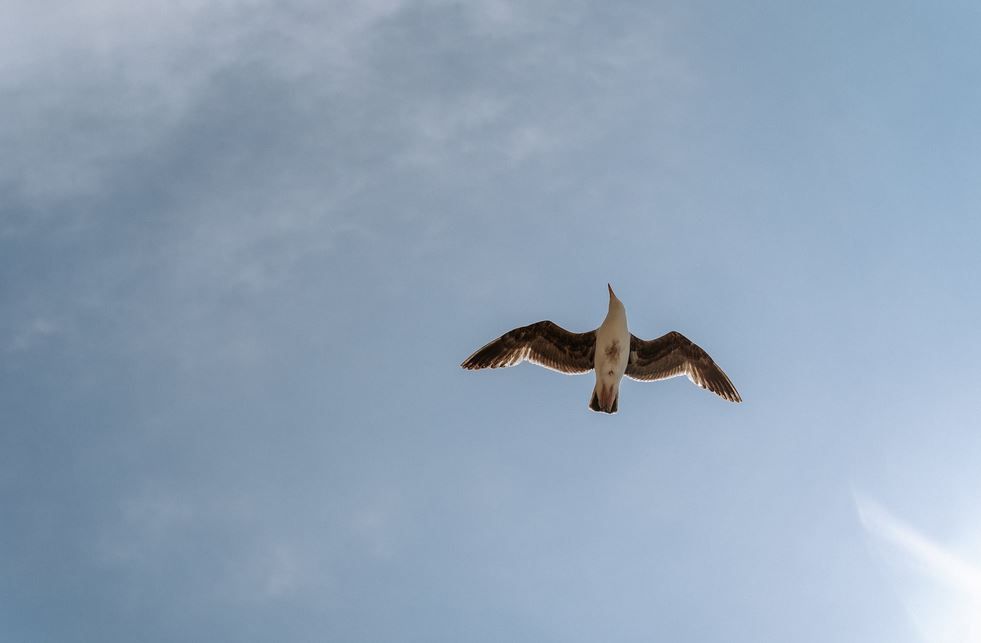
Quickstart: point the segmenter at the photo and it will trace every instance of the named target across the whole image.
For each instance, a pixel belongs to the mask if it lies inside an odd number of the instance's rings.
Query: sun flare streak
[[[967,560],[949,547],[931,539],[912,526],[898,519],[879,504],[867,498],[856,495],[855,502],[862,525],[873,538],[874,545],[883,552],[895,554],[902,567],[917,572],[916,579],[909,587],[901,587],[899,593],[906,604],[926,643],[981,643],[981,567]]]

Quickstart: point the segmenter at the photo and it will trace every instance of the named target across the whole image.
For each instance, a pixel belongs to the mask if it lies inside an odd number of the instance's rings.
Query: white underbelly
[[[625,325],[618,327],[600,327],[597,331],[597,338],[594,359],[594,367],[598,377],[612,375],[618,378],[624,374],[629,357],[630,345],[630,337]]]

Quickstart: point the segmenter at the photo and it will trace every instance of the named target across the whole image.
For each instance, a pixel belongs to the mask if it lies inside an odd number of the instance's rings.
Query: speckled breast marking
[[[614,340],[605,350],[605,354],[608,359],[614,361],[618,359],[620,351],[620,344],[618,340]]]

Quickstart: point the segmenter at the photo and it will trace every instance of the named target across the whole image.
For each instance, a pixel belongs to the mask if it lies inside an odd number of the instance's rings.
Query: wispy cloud
[[[856,495],[855,500],[858,513],[863,526],[873,538],[876,548],[903,571],[915,571],[913,579],[900,584],[899,591],[926,643],[981,643],[981,568],[951,547],[932,538],[895,516],[876,502],[864,496]]]
[[[266,0],[190,0],[166,4],[103,0],[93,3],[48,7],[20,1],[5,8],[5,19],[0,29],[0,89],[4,97],[0,134],[5,153],[0,161],[0,186],[35,208],[47,208],[73,197],[95,197],[107,190],[117,191],[118,164],[160,153],[209,97],[216,75],[232,67],[253,66],[292,84],[317,78],[321,91],[308,91],[308,98],[321,100],[357,79],[373,40],[366,35],[376,24],[399,10],[404,0],[380,0],[352,3],[330,3],[329,9],[302,0],[277,4]]]
[[[50,319],[38,317],[32,320],[19,330],[12,338],[8,344],[7,350],[11,352],[18,352],[28,350],[48,338],[61,332],[60,326],[55,322]]]
[[[445,231],[461,217],[457,189],[445,187],[466,185],[469,195],[540,158],[556,164],[619,124],[621,98],[630,90],[629,106],[638,104],[636,86],[652,104],[651,79],[672,76],[677,64],[657,46],[656,30],[616,28],[583,42],[581,25],[621,18],[591,15],[587,3],[522,3],[488,0],[462,6],[444,1],[379,0],[324,4],[303,0],[189,0],[165,6],[102,0],[88,6],[46,11],[26,2],[14,2],[0,30],[0,87],[5,99],[0,107],[0,192],[7,207],[0,214],[0,239],[44,245],[61,232],[70,251],[84,243],[88,261],[38,298],[70,326],[84,307],[91,321],[113,309],[126,336],[111,343],[141,352],[166,345],[166,355],[193,366],[214,356],[251,364],[262,355],[263,334],[248,306],[269,294],[328,271],[339,247],[365,246],[351,258],[370,266],[372,257],[447,246]],[[379,243],[394,227],[415,236],[388,248]],[[27,317],[27,305],[11,301],[6,308]]]
[[[199,604],[257,604],[285,600],[298,595],[318,595],[331,601],[344,599],[343,581],[354,582],[348,575],[352,564],[358,562],[383,565],[397,554],[413,525],[406,515],[405,499],[393,490],[381,487],[367,491],[358,501],[344,507],[299,504],[285,508],[280,501],[271,499],[259,485],[231,490],[215,485],[205,489],[176,482],[164,484],[158,481],[130,493],[123,493],[98,529],[91,552],[93,562],[124,577],[157,580]]]

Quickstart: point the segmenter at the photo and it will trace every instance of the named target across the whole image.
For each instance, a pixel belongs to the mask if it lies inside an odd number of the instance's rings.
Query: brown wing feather
[[[575,333],[566,330],[550,321],[546,320],[512,330],[476,351],[460,365],[465,369],[471,370],[514,366],[524,360],[567,374],[578,374],[587,372],[593,368],[593,356],[595,348],[595,332]]]
[[[742,402],[741,397],[727,376],[705,351],[678,332],[672,331],[657,339],[646,341],[631,335],[631,352],[625,375],[632,379],[644,381],[652,381],[685,375],[695,384],[733,402]]]

